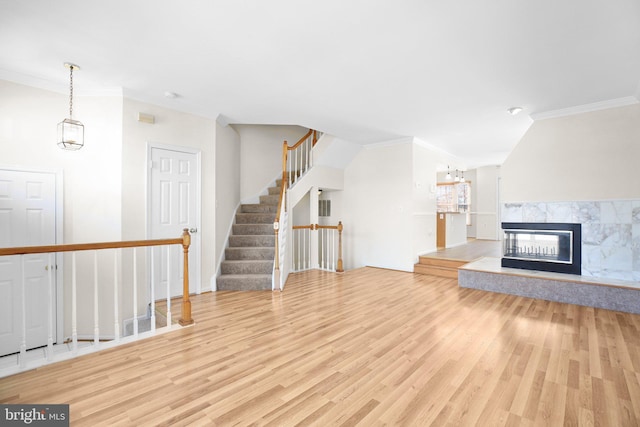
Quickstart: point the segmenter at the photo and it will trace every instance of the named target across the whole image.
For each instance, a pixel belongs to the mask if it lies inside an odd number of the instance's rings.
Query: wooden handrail
[[[340,222],[339,225],[335,226],[327,226],[317,225],[316,223],[316,229],[331,229],[340,230],[341,224]]]
[[[0,248],[0,256],[17,255],[40,253],[50,253],[106,249],[125,248],[151,246],[157,246],[173,244],[183,244],[183,238],[178,238],[174,239],[139,240],[133,241],[111,242],[93,243],[71,244],[20,247],[4,248]]]
[[[315,228],[314,224],[310,224],[312,225],[300,226],[292,226],[293,229],[307,229],[314,230]]]
[[[182,316],[179,322],[182,325],[192,324],[194,322],[191,316],[191,304],[189,296],[188,255],[189,247],[191,243],[191,237],[187,228],[185,228],[181,237],[172,239],[137,240],[131,241],[91,243],[53,245],[0,248],[0,256],[22,255],[40,253],[50,253],[94,250],[157,246],[179,244],[183,246],[183,261],[184,265],[183,284],[183,293]]]
[[[297,143],[290,147],[286,146],[289,151],[294,150],[300,146],[314,131],[311,128]]]

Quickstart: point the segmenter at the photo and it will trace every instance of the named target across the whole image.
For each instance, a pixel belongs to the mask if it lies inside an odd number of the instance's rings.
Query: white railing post
[[[166,295],[167,301],[167,309],[166,313],[167,327],[171,326],[171,290],[170,286],[171,276],[170,248],[171,247],[167,247],[167,284],[166,289],[167,297]]]
[[[26,350],[27,346],[26,339],[26,290],[25,267],[24,262],[25,255],[20,255],[21,263],[21,274],[22,278],[21,295],[21,306],[22,314],[21,318],[22,322],[22,333],[20,347],[20,359],[19,364],[21,368],[24,368],[26,364]]]
[[[137,255],[136,257],[137,252],[135,246],[133,249],[133,300],[132,298],[133,304],[133,335],[136,336],[138,335],[137,302]]]
[[[75,356],[78,350],[77,329],[77,279],[76,256],[76,252],[72,252],[72,351]]]
[[[55,322],[54,316],[53,305],[53,294],[54,290],[53,277],[54,264],[52,260],[52,256],[55,255],[50,253],[47,258],[48,284],[48,329],[47,352],[47,360],[51,361],[53,357],[53,326]]]
[[[94,344],[97,345],[99,344],[99,305],[98,307],[99,299],[98,272],[98,255],[97,250],[94,253]]]
[[[151,330],[155,331],[156,327],[155,322],[156,315],[155,310],[155,271],[154,252],[154,248],[150,246],[150,268],[151,272],[150,289],[150,314]]]
[[[116,341],[119,341],[120,337],[119,314],[118,288],[118,256],[119,250],[114,248],[114,267],[113,271],[114,277],[114,330],[114,336]]]
[[[336,245],[335,238],[336,232],[335,230],[331,230],[331,235],[332,239],[331,248],[332,256],[331,254],[332,265],[331,269],[335,271],[336,267],[336,258],[335,243]]]

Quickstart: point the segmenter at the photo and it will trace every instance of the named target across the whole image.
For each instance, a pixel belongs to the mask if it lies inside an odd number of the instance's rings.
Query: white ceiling
[[[622,98],[640,98],[640,0],[469,0],[447,1],[423,0],[181,0],[0,0],[0,78],[65,92],[68,82],[67,60],[83,67],[74,76],[76,93],[108,93],[116,88],[133,98],[213,118],[222,114],[229,123],[266,124],[293,124],[310,127],[362,144],[413,136],[464,160],[471,166],[501,163],[531,123],[530,115]],[[516,117],[506,113],[507,107],[522,106],[525,111]],[[166,90],[180,94],[175,100],[163,97]]]

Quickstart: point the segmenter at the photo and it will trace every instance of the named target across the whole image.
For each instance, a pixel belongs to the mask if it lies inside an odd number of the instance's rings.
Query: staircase
[[[221,265],[221,274],[217,279],[217,290],[234,290],[238,291],[259,290],[272,290],[272,275],[274,263],[275,245],[275,238],[273,224],[278,206],[281,180],[276,180],[276,186],[268,188],[268,195],[260,196],[260,204],[242,204],[236,216],[235,223],[232,227],[232,233],[229,237],[229,243],[225,253],[225,260]]]
[[[470,261],[462,260],[448,259],[424,256],[419,256],[419,263],[414,265],[414,273],[457,279],[458,277],[458,268],[468,263]]]

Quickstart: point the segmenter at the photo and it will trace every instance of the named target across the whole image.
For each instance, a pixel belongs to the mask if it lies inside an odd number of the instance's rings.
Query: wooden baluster
[[[77,331],[77,279],[76,256],[76,252],[73,252],[72,255],[72,352],[75,356],[78,350]]]
[[[97,345],[99,344],[99,299],[98,272],[98,255],[97,251],[94,251],[94,344]]]
[[[183,263],[184,267],[183,280],[183,289],[182,312],[182,316],[178,323],[183,326],[189,325],[195,323],[191,317],[191,304],[189,294],[189,283],[188,260],[188,254],[191,241],[191,237],[187,229],[185,228],[182,235],[183,241],[182,245],[183,247]]]
[[[133,248],[133,300],[132,298],[133,304],[133,335],[137,337],[138,333],[138,323],[137,300],[137,248]]]
[[[342,236],[343,226],[341,222],[341,220],[338,224],[338,233],[339,237],[338,244],[338,261],[337,272],[344,272],[343,266],[342,253]]]
[[[54,305],[53,295],[54,291],[53,286],[54,288],[53,276],[54,264],[52,259],[53,255],[50,253],[47,258],[48,293],[48,330],[47,351],[46,353],[48,361],[51,361],[53,357],[53,326],[56,322],[54,316],[53,303]]]
[[[118,258],[119,250],[114,248],[114,268],[113,272],[114,276],[114,334],[116,342],[120,340],[119,312],[118,289]]]

